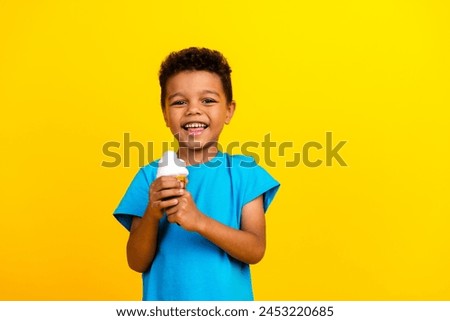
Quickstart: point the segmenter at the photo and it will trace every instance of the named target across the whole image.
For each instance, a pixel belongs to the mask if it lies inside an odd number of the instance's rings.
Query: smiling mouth
[[[182,128],[187,131],[190,136],[196,136],[202,134],[204,130],[208,128],[208,125],[204,123],[200,122],[190,122],[183,125]]]

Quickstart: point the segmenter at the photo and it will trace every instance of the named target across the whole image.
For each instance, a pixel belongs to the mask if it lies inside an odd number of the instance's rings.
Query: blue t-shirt
[[[150,268],[143,275],[143,300],[253,300],[253,296],[249,265],[233,258],[217,246],[197,233],[187,231],[176,224],[169,223],[165,215],[159,223],[157,250]],[[219,152],[213,159],[206,163],[186,167],[189,171],[188,182],[186,189],[190,192],[197,207],[201,212],[218,221],[233,228],[239,229],[243,206],[263,194],[263,205],[266,212],[279,187],[279,183],[274,179],[250,157],[239,155],[234,156]],[[155,161],[140,169],[113,215],[129,230],[133,216],[143,216],[149,201],[149,187],[156,177],[158,163]]]

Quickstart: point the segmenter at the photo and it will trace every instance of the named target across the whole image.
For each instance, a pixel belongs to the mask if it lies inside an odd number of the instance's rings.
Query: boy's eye
[[[178,100],[176,101],[175,101],[171,103],[170,102],[170,106],[181,106],[185,104],[186,102],[182,100]]]
[[[212,104],[218,102],[215,100],[210,98],[206,98],[201,101],[205,104]]]

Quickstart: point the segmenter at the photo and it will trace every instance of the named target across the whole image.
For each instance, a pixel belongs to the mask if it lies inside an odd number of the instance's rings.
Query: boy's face
[[[164,117],[166,124],[179,142],[180,147],[186,147],[190,149],[207,148],[216,144],[224,125],[229,123],[233,115],[235,107],[235,102],[227,103],[226,98],[220,78],[217,74],[206,71],[183,71],[169,78],[166,84],[167,95],[165,100]]]

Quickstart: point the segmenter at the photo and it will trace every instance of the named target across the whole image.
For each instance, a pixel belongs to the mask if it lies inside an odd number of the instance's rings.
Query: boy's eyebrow
[[[178,92],[177,92],[173,94],[168,96],[167,99],[169,100],[174,97],[179,95],[182,96],[182,94]]]
[[[204,94],[212,94],[217,96],[220,97],[220,94],[217,92],[213,90],[204,90],[199,93]],[[177,92],[175,93],[170,95],[166,98],[169,100],[177,96],[184,96],[181,92]]]
[[[207,93],[216,95],[216,96],[220,97],[219,93],[215,91],[211,90],[204,90],[200,93],[204,94]]]

